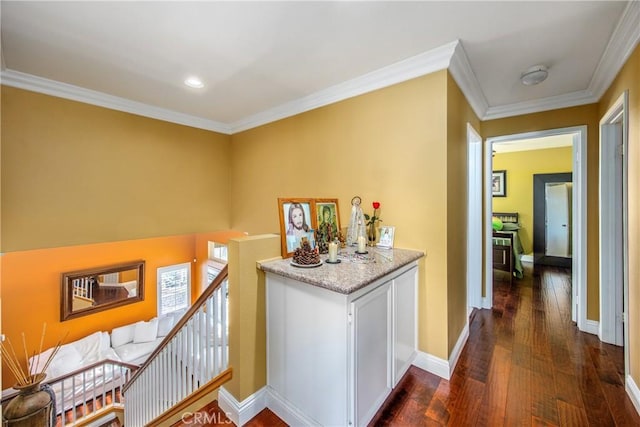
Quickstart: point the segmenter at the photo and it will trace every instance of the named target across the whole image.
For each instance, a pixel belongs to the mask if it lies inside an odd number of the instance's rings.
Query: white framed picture
[[[395,226],[381,226],[379,229],[380,237],[377,246],[383,248],[392,248],[394,242]]]

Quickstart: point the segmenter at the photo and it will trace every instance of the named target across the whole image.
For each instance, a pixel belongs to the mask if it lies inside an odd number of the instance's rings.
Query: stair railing
[[[219,274],[145,362],[135,373],[123,388],[125,404],[125,426],[156,425],[176,414],[194,400],[194,396],[203,395],[219,387],[231,378],[231,370],[228,366],[228,342],[227,297],[228,273],[226,265]]]

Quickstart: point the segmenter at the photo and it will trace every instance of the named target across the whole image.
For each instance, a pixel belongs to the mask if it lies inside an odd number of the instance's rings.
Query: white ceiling
[[[560,135],[542,136],[544,137],[522,139],[511,141],[493,142],[492,147],[493,151],[498,154],[503,153],[526,151],[565,147],[573,146],[574,134],[558,134]]]
[[[448,67],[481,120],[594,102],[599,98],[640,39],[640,2],[597,1],[541,2],[169,2],[15,2],[1,0],[2,83],[229,134]],[[535,63],[549,66],[549,79],[536,86],[522,86],[519,81],[520,73]],[[206,84],[200,91],[182,85],[188,75],[198,75]]]

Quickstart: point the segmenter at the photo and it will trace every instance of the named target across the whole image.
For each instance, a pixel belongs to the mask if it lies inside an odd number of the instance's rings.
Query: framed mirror
[[[119,264],[63,273],[61,277],[61,322],[116,307],[144,300],[144,273],[145,261],[138,260]]]

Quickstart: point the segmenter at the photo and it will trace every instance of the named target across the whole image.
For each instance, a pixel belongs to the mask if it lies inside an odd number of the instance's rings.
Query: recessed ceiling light
[[[521,74],[520,81],[521,79],[522,84],[529,86],[539,84],[547,78],[548,74],[548,68],[543,65],[534,65]]]
[[[195,88],[200,88],[204,87],[204,82],[203,84],[202,80],[197,77],[193,76],[187,78],[184,82],[184,84],[190,87]]]

